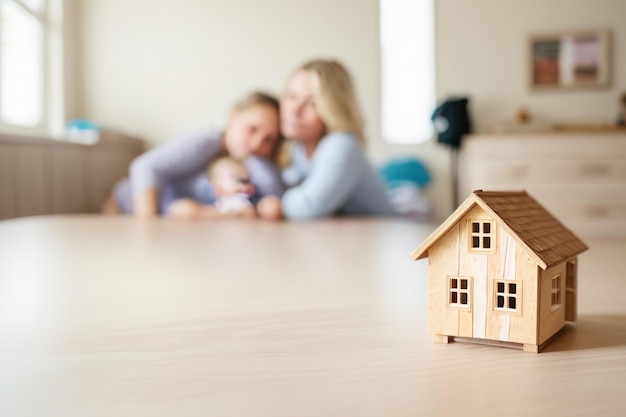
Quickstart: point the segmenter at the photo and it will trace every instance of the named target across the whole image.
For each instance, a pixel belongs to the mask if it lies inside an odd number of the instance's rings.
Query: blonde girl
[[[228,155],[243,162],[257,191],[256,200],[266,195],[281,196],[283,188],[279,170],[273,162],[280,144],[279,103],[274,97],[263,93],[253,93],[235,106],[223,131],[215,130],[170,141],[145,153],[134,160],[130,168],[130,177],[117,184],[111,197],[105,204],[104,211],[128,213],[140,217],[152,217],[160,214],[182,219],[193,219],[202,218],[204,213],[213,214],[212,205],[215,201],[214,191],[205,174],[207,162],[221,155]]]

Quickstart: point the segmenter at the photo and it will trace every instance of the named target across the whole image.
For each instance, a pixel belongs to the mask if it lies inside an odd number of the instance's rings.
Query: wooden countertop
[[[0,416],[326,416],[505,415],[510,416],[621,415],[626,407],[626,280],[623,275],[626,240],[587,241],[591,249],[580,257],[579,284],[579,320],[539,354],[466,343],[434,345],[427,331],[427,261],[413,262],[408,255],[435,227],[402,221],[352,219],[304,223],[233,222],[192,224],[165,221],[137,222],[127,218],[88,216],[49,216],[0,221]]]

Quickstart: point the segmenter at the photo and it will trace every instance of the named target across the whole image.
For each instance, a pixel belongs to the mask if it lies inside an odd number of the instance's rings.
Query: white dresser
[[[494,190],[514,190],[525,189],[566,225],[582,237],[626,237],[626,131],[611,132],[490,134],[472,135],[466,136],[459,157],[459,201],[463,201],[474,189]]]

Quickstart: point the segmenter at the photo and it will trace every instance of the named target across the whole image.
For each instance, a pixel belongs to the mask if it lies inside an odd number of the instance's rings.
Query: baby
[[[247,170],[243,164],[234,158],[227,156],[223,156],[218,158],[210,163],[207,172],[208,178],[214,189],[215,201],[215,209],[221,214],[227,216],[240,216],[251,217],[256,215],[255,208],[250,200],[255,192],[255,187],[250,183],[249,174]]]

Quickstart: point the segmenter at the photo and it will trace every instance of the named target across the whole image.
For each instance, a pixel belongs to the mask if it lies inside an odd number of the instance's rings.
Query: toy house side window
[[[493,221],[480,219],[470,219],[468,223],[469,231],[469,249],[473,252],[494,252],[495,248],[495,225]]]
[[[448,291],[447,295],[448,299],[448,306],[455,308],[467,310],[471,309],[471,277],[464,277],[450,276],[448,279]]]
[[[522,299],[522,281],[502,280],[496,280],[494,283],[494,294],[495,298],[494,303],[494,311],[512,313],[521,313]]]
[[[575,292],[576,290],[576,261],[574,260],[572,261],[568,261],[566,264],[566,290]]]
[[[561,287],[561,274],[558,274],[552,277],[551,288],[551,310],[554,311],[561,307],[562,302],[561,300],[562,296]]]

